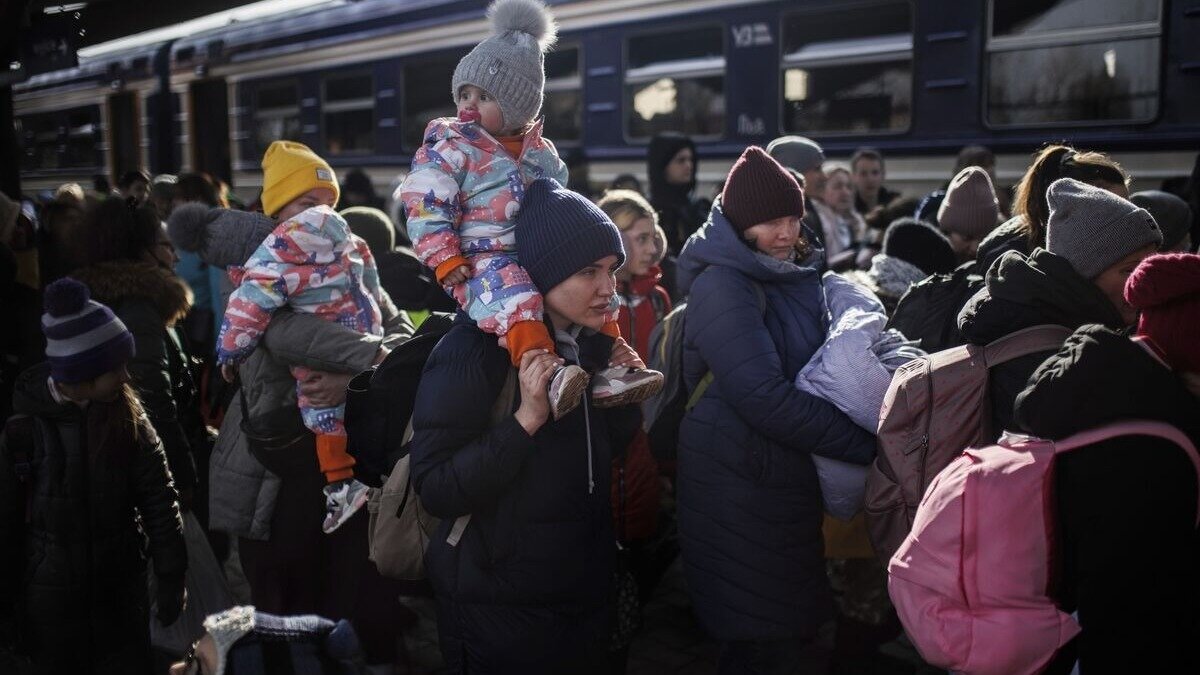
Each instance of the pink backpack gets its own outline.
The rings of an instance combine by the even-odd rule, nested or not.
[[[1125,421],[1082,432],[1056,443],[1032,437],[1007,434],[994,446],[967,449],[934,479],[919,506],[913,528],[889,563],[889,593],[908,634],[924,659],[935,666],[970,675],[1037,673],[1048,664],[1056,652],[1082,630],[1074,619],[1060,610],[1047,594],[1053,525],[1049,511],[1055,455],[1119,436],[1135,435],[1160,437],[1179,445],[1191,458],[1200,477],[1200,457],[1190,439],[1178,429],[1160,422]],[[1200,527],[1200,504],[1196,521]]]

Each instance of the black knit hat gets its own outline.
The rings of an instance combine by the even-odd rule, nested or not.
[[[956,255],[947,237],[930,224],[913,218],[903,218],[893,221],[885,231],[882,252],[886,255],[903,260],[915,266],[927,274],[944,274],[953,271],[957,264]]]
[[[615,254],[619,264],[624,264],[625,254],[619,230],[607,215],[584,196],[564,188],[552,178],[543,178],[533,181],[527,190],[516,218],[515,229],[520,262],[543,295],[578,271],[604,257]]]

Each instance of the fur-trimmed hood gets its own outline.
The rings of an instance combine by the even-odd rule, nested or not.
[[[113,307],[130,298],[141,298],[151,301],[166,327],[172,326],[187,314],[193,303],[193,293],[186,283],[172,272],[152,263],[132,261],[108,261],[77,270],[71,276],[88,286],[94,300]]]

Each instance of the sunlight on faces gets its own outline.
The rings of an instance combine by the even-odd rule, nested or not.
[[[1128,278],[1143,259],[1157,252],[1157,246],[1151,244],[1131,253],[1107,268],[1096,277],[1093,282],[1119,311],[1124,322],[1129,327],[1137,321],[1137,311],[1124,300],[1124,288]]]
[[[78,383],[67,383],[55,382],[61,393],[72,400],[77,401],[96,401],[106,403],[112,403],[118,399],[125,384],[129,382],[131,378],[125,365],[117,369],[104,374],[92,380]]]
[[[654,221],[648,217],[642,217],[633,222],[629,227],[621,232],[626,254],[626,261],[624,266],[620,271],[620,276],[625,279],[647,274],[657,259],[656,232]]]
[[[472,85],[464,85],[460,90],[456,101],[457,111],[461,119],[464,111],[475,111],[478,116],[477,122],[490,134],[494,136],[507,135],[514,135],[505,133],[502,111],[499,104],[493,96],[479,87]]]
[[[611,300],[616,290],[616,272],[620,266],[617,256],[610,254],[581,269],[544,294],[546,312],[556,329],[565,329],[574,324],[598,331],[605,323]]]
[[[845,170],[836,170],[827,176],[823,192],[823,202],[840,215],[846,215],[852,210],[854,193],[851,184],[850,175]]]
[[[787,261],[792,259],[795,253],[800,233],[800,218],[796,216],[785,216],[780,218],[755,225],[745,230],[742,236],[748,241],[760,252],[775,259]]]
[[[275,218],[281,222],[287,220],[311,208],[322,205],[332,207],[336,204],[336,195],[332,189],[324,187],[317,187],[303,194],[283,207]]]

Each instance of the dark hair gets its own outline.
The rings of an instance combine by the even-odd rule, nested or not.
[[[614,177],[609,186],[609,190],[622,189],[627,189],[635,191],[644,196],[644,192],[640,180],[634,174],[624,173]]]
[[[149,206],[133,206],[131,202],[119,197],[112,197],[102,201],[89,213],[86,225],[83,229],[85,264],[89,265],[118,260],[141,260],[143,254],[156,246],[162,224],[154,208]]]
[[[856,150],[851,157],[849,162],[852,172],[856,167],[857,162],[863,159],[868,159],[876,161],[880,163],[881,169],[884,165],[884,159],[882,153],[876,149],[868,147],[863,147]]]
[[[979,145],[969,145],[962,148],[958,154],[956,160],[955,168],[953,174],[955,176],[964,169],[971,166],[986,167],[995,165],[995,157],[993,152],[989,148]]]
[[[863,217],[869,229],[883,231],[895,220],[914,214],[921,200],[916,197],[897,196],[889,202],[881,207],[873,210]]]
[[[1023,216],[1019,225],[1020,231],[1026,236],[1031,248],[1042,244],[1049,211],[1046,195],[1051,184],[1061,178],[1072,178],[1094,186],[1100,183],[1127,184],[1128,176],[1118,164],[1103,153],[1087,151],[1078,151],[1065,144],[1051,144],[1040,150],[1016,187],[1013,214]]]
[[[175,185],[175,198],[185,202],[197,202],[205,204],[211,207],[218,207],[227,208],[228,204],[221,199],[220,185],[207,174],[194,173],[180,175]]]
[[[150,177],[148,173],[141,169],[127,171],[121,175],[117,185],[120,190],[127,189],[137,182],[145,182],[148,186],[150,183]]]

